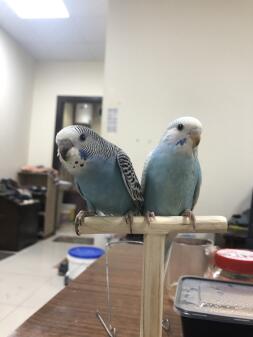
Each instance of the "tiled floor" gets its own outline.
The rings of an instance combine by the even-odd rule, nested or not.
[[[57,275],[57,266],[66,256],[68,249],[78,245],[67,243],[52,242],[56,236],[43,240],[19,252],[12,256],[0,261],[0,337],[6,337],[10,334],[22,323],[42,306],[46,303],[62,289],[64,288],[64,278]],[[61,234],[74,236],[73,227],[69,225],[61,228],[57,235]],[[96,235],[95,240],[95,245],[103,248],[107,239],[102,235]]]

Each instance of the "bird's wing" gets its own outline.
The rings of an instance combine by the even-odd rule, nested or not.
[[[124,183],[134,203],[135,203],[139,210],[141,210],[143,205],[143,201],[144,201],[139,182],[134,170],[130,159],[123,151],[119,151],[117,155],[117,160],[121,173]]]
[[[80,186],[76,180],[75,183],[76,181],[76,186],[80,195],[81,195],[85,202],[88,210],[90,211],[94,211],[95,212],[96,210],[94,206],[92,204],[87,198],[82,191],[80,187]]]
[[[86,198],[82,192],[80,186],[76,180],[75,183],[76,181],[76,186],[80,195],[85,199],[86,199]]]
[[[146,181],[146,177],[148,165],[150,161],[153,151],[151,151],[147,157],[145,162],[144,164],[143,173],[142,171],[141,185],[142,193],[144,193]]]
[[[200,191],[201,181],[202,183],[202,177],[201,172],[200,165],[198,160],[196,160],[196,165],[195,172],[197,180],[193,197],[193,200],[192,209],[194,208],[198,200],[199,195]]]

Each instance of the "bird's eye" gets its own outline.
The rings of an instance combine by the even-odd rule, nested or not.
[[[85,134],[81,134],[79,138],[81,142],[82,141],[85,141],[86,137]]]
[[[184,125],[180,123],[180,124],[177,125],[177,129],[180,131],[183,130],[184,126]]]

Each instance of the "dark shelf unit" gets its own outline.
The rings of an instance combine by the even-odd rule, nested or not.
[[[46,187],[46,192],[45,196],[42,195],[38,197],[40,203],[40,207],[38,211],[40,236],[44,238],[54,234],[56,228],[57,216],[57,187],[58,179],[53,176],[52,174],[48,173],[40,173],[18,172],[18,180],[21,186],[28,187],[34,186],[41,187]]]

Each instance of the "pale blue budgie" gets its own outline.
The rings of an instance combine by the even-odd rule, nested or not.
[[[142,187],[144,198],[144,211],[148,219],[152,219],[154,215],[167,216],[176,216],[181,215],[190,217],[192,225],[195,227],[195,218],[192,211],[197,201],[199,195],[201,182],[201,170],[197,154],[197,150],[200,139],[202,129],[202,125],[196,118],[190,117],[181,117],[172,122],[167,129],[156,148],[151,152],[146,161],[143,172],[142,179]]]
[[[142,211],[143,203],[143,198],[141,188],[129,158],[120,148],[101,137],[88,127],[76,125],[66,127],[59,132],[56,137],[56,142],[58,146],[58,153],[60,160],[64,165],[69,173],[75,177],[75,180],[80,193],[86,201],[88,212],[82,211],[77,215],[75,223],[76,232],[79,236],[79,226],[86,216],[88,216],[102,213],[106,215],[124,216],[131,229],[133,214],[137,214]]]

